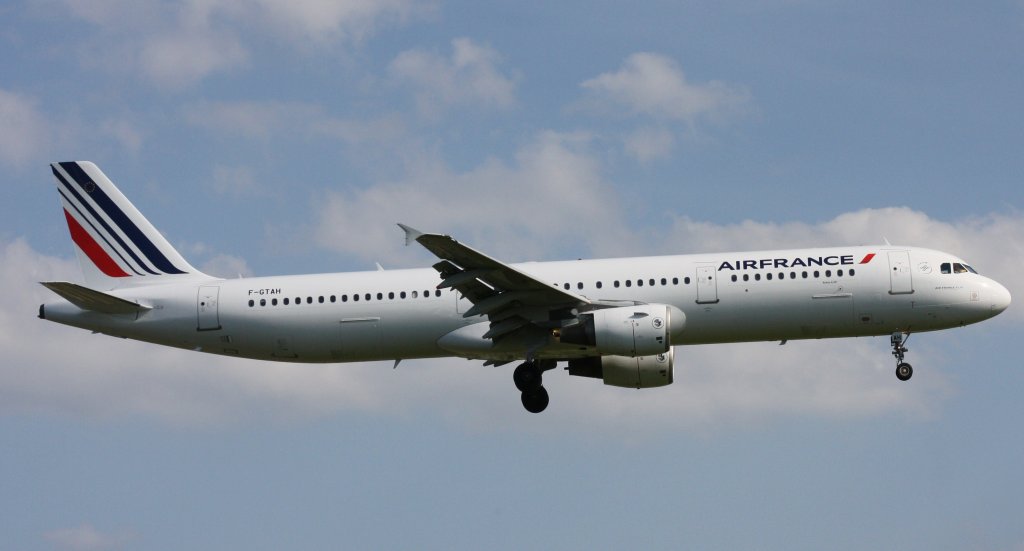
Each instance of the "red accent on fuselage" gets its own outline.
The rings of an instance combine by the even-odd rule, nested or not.
[[[104,274],[110,277],[127,277],[131,274],[126,273],[102,248],[88,233],[66,209],[64,211],[72,238],[75,243]]]
[[[859,264],[865,264],[869,262],[874,258],[875,254],[876,253],[869,253],[861,260]]]

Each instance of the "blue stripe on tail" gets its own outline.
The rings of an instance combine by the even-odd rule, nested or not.
[[[164,255],[100,187],[96,185],[80,166],[74,162],[61,162],[60,165],[77,184],[84,190],[89,187],[88,193],[93,200],[122,231],[154,266],[166,274],[183,274],[187,273],[173,265]]]
[[[64,177],[59,173],[55,167],[51,167],[53,173],[67,191],[71,193],[88,212],[92,218],[102,226],[106,231],[137,264],[145,271],[153,275],[159,275],[137,256],[134,252],[106,222],[102,217],[100,217],[92,207]],[[88,222],[90,217],[84,217]],[[60,163],[62,167],[67,163]]]

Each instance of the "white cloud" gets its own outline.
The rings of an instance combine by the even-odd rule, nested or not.
[[[467,38],[459,38],[452,41],[452,54],[449,58],[433,53],[420,50],[411,50],[400,53],[390,64],[389,71],[397,80],[412,83],[419,112],[429,117],[435,117],[449,105],[465,104],[496,108],[509,108],[515,104],[516,77],[499,72],[500,56],[490,47],[479,45]]]
[[[401,241],[401,232],[392,223],[401,222],[421,229],[455,234],[472,243],[491,243],[492,254],[512,255],[518,259],[543,256],[557,250],[558,245],[573,246],[586,241],[597,220],[605,228],[620,227],[622,222],[614,202],[607,199],[616,195],[603,179],[598,163],[586,153],[589,139],[586,135],[543,132],[517,153],[511,164],[493,158],[465,173],[454,173],[434,158],[421,158],[407,167],[408,179],[344,192],[327,192],[317,203],[317,222],[313,231],[317,242],[326,249],[359,256],[368,261],[383,260],[392,265],[406,259],[389,257]]]
[[[269,0],[191,0],[169,3],[149,3],[118,0],[36,0],[43,4],[58,4],[53,13],[68,13],[92,24],[97,31],[96,36],[86,38],[75,47],[84,65],[114,71],[134,71],[159,87],[176,90],[191,86],[210,75],[243,67],[250,57],[248,42],[261,35],[275,36],[299,48],[358,43],[386,25],[399,24],[415,15],[431,11],[430,4],[408,0],[299,0],[288,2]]]
[[[237,256],[225,254],[217,254],[205,261],[199,268],[200,271],[209,275],[229,279],[241,277],[251,277],[253,273],[251,269],[243,258]]]
[[[270,28],[291,38],[322,43],[341,41],[360,41],[373,34],[379,27],[389,24],[401,23],[412,17],[432,10],[431,3],[408,0],[295,0],[283,2],[275,0],[236,1],[236,12],[254,15]]]
[[[0,161],[20,166],[39,156],[40,150],[46,141],[47,130],[45,120],[36,107],[37,102],[31,98],[5,90],[0,89],[0,145]]]
[[[193,85],[213,73],[240,66],[248,60],[248,53],[239,40],[229,32],[200,27],[196,28],[172,29],[171,31],[147,37],[138,54],[138,62],[144,75],[158,85],[173,89],[181,88]]]
[[[629,56],[618,71],[602,74],[580,84],[590,95],[590,104],[600,109],[609,111],[624,108],[633,113],[649,116],[661,120],[671,120],[692,123],[699,118],[720,118],[743,107],[749,100],[749,93],[717,81],[702,83],[689,83],[677,62],[666,56],[653,53],[636,53]]]
[[[265,187],[257,178],[249,166],[228,166],[218,165],[214,167],[213,180],[213,188],[215,192],[222,195],[239,196],[249,196],[262,194],[266,191]]]
[[[125,149],[131,152],[138,152],[142,145],[143,141],[143,134],[136,126],[126,119],[109,119],[102,122],[99,127],[100,132],[114,139]]]
[[[624,138],[625,152],[642,163],[646,163],[656,159],[668,157],[673,149],[675,138],[672,132],[664,128],[643,127],[636,130]]]
[[[123,548],[135,538],[130,532],[102,533],[90,524],[83,524],[77,527],[54,530],[43,534],[43,538],[58,548],[73,551],[103,551]]]
[[[188,105],[184,109],[185,120],[190,124],[210,129],[222,133],[236,134],[253,139],[267,139],[285,133],[292,133],[308,127],[323,118],[321,107],[313,104],[297,102],[258,101],[219,102],[202,101]]]

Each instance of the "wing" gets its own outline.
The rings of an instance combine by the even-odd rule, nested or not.
[[[530,325],[542,327],[559,327],[570,310],[592,307],[592,302],[587,298],[549,284],[471,248],[446,235],[423,233],[403,224],[398,224],[406,232],[406,243],[417,242],[442,260],[433,265],[443,279],[437,288],[454,288],[474,305],[465,312],[463,317],[487,316],[491,327],[483,336],[494,341]]]

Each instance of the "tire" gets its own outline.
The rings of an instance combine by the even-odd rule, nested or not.
[[[896,374],[897,378],[901,381],[907,381],[912,377],[913,373],[913,369],[910,364],[905,362],[897,365],[896,370]]]
[[[549,403],[549,396],[546,390],[542,385],[535,389],[522,393],[521,400],[523,405],[526,410],[532,413],[539,413],[545,410]]]
[[[535,363],[528,362],[522,364],[515,369],[513,376],[514,383],[518,390],[525,393],[533,391],[542,386],[542,373]]]

